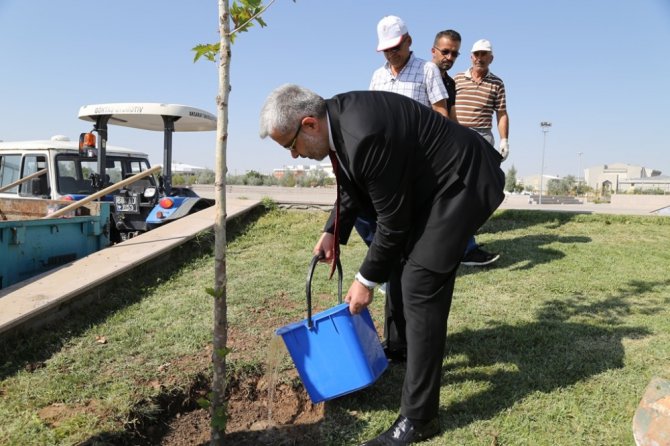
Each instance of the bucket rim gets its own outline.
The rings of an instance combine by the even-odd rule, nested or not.
[[[345,313],[344,316],[353,317],[353,315],[348,311],[349,305],[348,303],[341,303],[311,316],[312,322],[316,322],[340,313]],[[305,326],[305,327],[309,328],[307,318],[296,322],[290,323],[275,330],[276,335],[283,335],[298,328]],[[369,311],[366,307],[363,311]]]

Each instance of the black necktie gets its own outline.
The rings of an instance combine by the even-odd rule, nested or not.
[[[339,256],[339,229],[340,197],[338,175],[339,175],[338,168],[338,160],[335,151],[329,151],[329,154],[333,170],[336,180],[336,191],[335,216],[334,231],[333,256],[330,274],[330,279],[333,276]]]

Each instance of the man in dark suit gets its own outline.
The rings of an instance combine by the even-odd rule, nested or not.
[[[392,427],[364,445],[406,445],[438,435],[440,429],[438,416],[441,367],[446,338],[447,324],[456,274],[467,241],[503,201],[504,174],[500,168],[501,155],[476,133],[448,120],[416,101],[394,93],[377,91],[360,91],[341,94],[326,100],[307,89],[294,85],[283,85],[271,93],[261,110],[260,137],[268,136],[290,151],[292,156],[321,160],[332,154],[337,157],[340,204],[339,227],[340,241],[346,243],[357,215],[367,215],[377,220],[377,233],[345,297],[352,314],[357,314],[372,302],[375,284],[389,280],[399,280],[406,320],[407,366],[402,392],[400,415]],[[314,251],[324,253],[326,261],[332,261],[334,253],[335,208]]]

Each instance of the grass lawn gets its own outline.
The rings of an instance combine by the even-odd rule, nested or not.
[[[477,241],[502,254],[495,267],[484,269],[461,267],[456,284],[444,362],[440,415],[443,434],[426,445],[632,445],[632,417],[648,381],[654,376],[670,378],[670,218],[499,211],[480,231]],[[208,372],[207,361],[212,322],[212,302],[204,290],[213,284],[213,256],[207,255],[180,265],[165,265],[160,273],[129,279],[95,304],[40,332],[0,341],[0,445],[75,445],[93,438],[120,438],[129,426],[158,415],[156,399],[189,386]],[[229,357],[228,368],[235,373],[263,373],[275,328],[304,318],[305,277],[312,250],[326,216],[323,212],[271,210],[243,229],[228,245],[227,292],[230,341],[238,346]],[[325,445],[355,445],[387,428],[397,415],[404,367],[391,365],[374,386],[328,403],[320,431]],[[346,290],[366,249],[354,233],[350,245],[342,248]],[[335,304],[333,282],[325,281],[325,265],[314,279],[315,312]],[[383,313],[383,299],[378,294],[370,309],[378,325]],[[279,379],[294,365],[284,356]]]

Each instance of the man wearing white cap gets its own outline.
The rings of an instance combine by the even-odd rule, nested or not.
[[[393,92],[411,98],[448,118],[449,115],[447,105],[448,94],[438,67],[432,62],[415,57],[411,49],[412,39],[403,20],[396,16],[391,15],[383,17],[378,23],[377,28],[378,41],[377,52],[383,52],[387,62],[373,73],[369,89]],[[386,294],[384,333],[384,350],[388,358],[393,361],[402,362],[406,359],[405,321],[403,313],[402,296],[397,291],[396,275],[392,274],[389,283],[380,285],[380,292]],[[377,227],[374,216],[361,215],[355,222],[356,229],[369,247]]]
[[[448,118],[447,105],[448,94],[443,84],[439,70],[436,65],[431,62],[415,57],[410,49],[412,39],[403,20],[395,16],[386,16],[380,20],[377,26],[378,42],[377,51],[383,52],[387,62],[373,73],[369,89],[395,92],[411,98],[433,109]]]
[[[456,86],[456,100],[455,104],[457,119],[460,124],[471,128],[481,134],[489,143],[495,147],[495,142],[492,130],[492,116],[495,111],[500,139],[499,151],[504,161],[509,153],[508,135],[509,131],[509,119],[506,108],[506,97],[504,84],[501,79],[488,70],[494,58],[491,44],[488,40],[482,39],[474,43],[471,52],[471,58],[472,66],[467,71],[457,74],[454,78]]]

